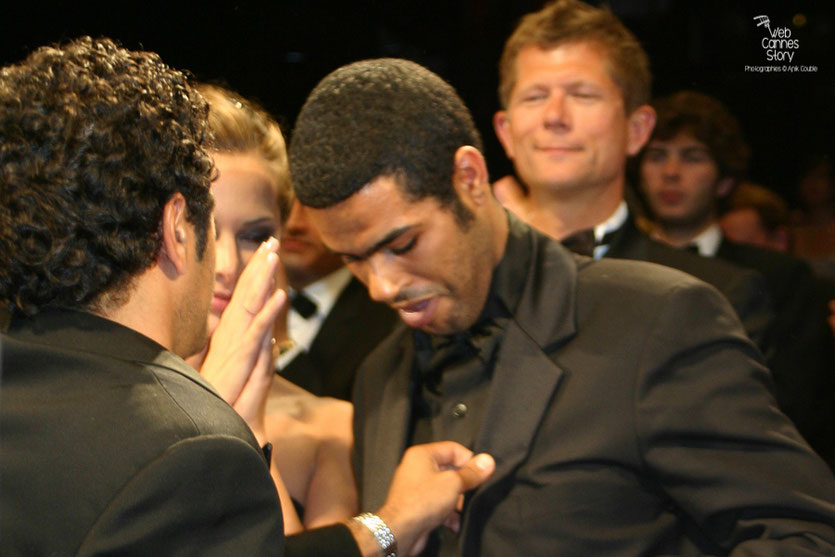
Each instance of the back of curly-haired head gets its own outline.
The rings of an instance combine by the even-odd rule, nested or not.
[[[161,245],[160,226],[164,204],[178,191],[186,198],[189,221],[196,227],[198,254],[202,256],[213,206],[210,192],[211,160],[201,146],[206,132],[207,104],[180,72],[168,68],[155,53],[126,51],[107,39],[83,37],[60,47],[41,47],[22,62],[0,70],[0,302],[14,312],[32,313],[49,306],[93,310],[109,310],[127,301],[133,277],[153,265]]]
[[[236,154],[252,154],[261,158],[270,173],[276,187],[277,203],[282,219],[286,219],[289,214],[292,203],[292,193],[285,141],[279,125],[265,110],[252,100],[246,99],[235,92],[218,85],[208,84],[198,84],[196,88],[210,105],[209,122],[212,137],[207,146],[208,150]]]
[[[377,59],[354,63],[338,69],[327,76],[315,87],[300,112],[291,139],[289,152],[291,173],[296,194],[301,204],[316,208],[326,208],[346,199],[367,184],[380,177],[396,178],[405,195],[412,201],[434,196],[444,206],[452,209],[464,221],[463,208],[452,186],[454,155],[460,146],[470,145],[482,150],[481,139],[466,106],[451,86],[429,70],[413,62],[399,59]]]

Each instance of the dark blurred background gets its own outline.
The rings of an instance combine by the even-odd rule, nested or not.
[[[174,1],[166,2],[18,2],[0,9],[0,64],[18,61],[35,47],[85,34],[112,37],[128,47],[157,51],[170,66],[188,70],[200,80],[219,81],[263,103],[288,131],[307,93],[324,74],[347,62],[370,57],[391,56],[410,58],[427,66],[454,84],[470,107],[485,140],[489,166],[495,178],[511,169],[492,132],[491,118],[498,105],[496,96],[497,62],[504,41],[522,14],[541,8],[542,0],[359,0],[348,2],[319,0],[194,3]],[[724,100],[740,119],[754,152],[750,178],[775,189],[792,202],[798,165],[809,153],[833,151],[835,63],[835,3],[804,1],[760,1],[611,0],[608,5],[640,39],[651,57],[655,94],[665,94],[683,88],[698,89]],[[772,28],[788,27],[799,44],[792,65],[817,66],[816,73],[752,73],[744,67],[767,64],[760,42],[766,33],[753,18],[767,14]]]

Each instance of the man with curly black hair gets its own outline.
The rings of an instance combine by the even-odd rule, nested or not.
[[[0,487],[1,554],[18,555],[282,555],[285,542],[278,496],[259,439],[263,439],[263,401],[272,380],[270,333],[285,296],[280,290],[270,294],[278,260],[278,240],[265,241],[245,270],[215,333],[241,339],[222,355],[210,348],[202,372],[213,361],[217,391],[181,359],[203,349],[214,278],[214,231],[210,185],[213,164],[202,146],[207,132],[207,105],[181,72],[170,69],[153,53],[128,51],[105,39],[81,38],[62,47],[43,47],[20,64],[0,69],[0,303],[12,317],[2,340]],[[449,443],[420,447],[405,458],[400,479],[392,484],[392,502],[371,515],[291,538],[287,554],[377,555],[382,543],[408,551],[424,533],[450,516],[461,493],[490,475],[490,457],[472,458],[462,446]],[[230,393],[230,383],[238,385],[230,398],[252,428],[217,393]]]

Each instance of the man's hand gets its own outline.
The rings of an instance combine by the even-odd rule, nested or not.
[[[201,367],[200,372],[215,388],[223,398],[233,406],[249,425],[260,442],[264,442],[264,407],[273,376],[272,338],[273,326],[280,311],[286,305],[287,295],[281,288],[274,291],[276,274],[279,264],[278,253],[279,241],[272,237],[260,246],[241,274],[229,304],[223,313],[217,327],[212,336],[208,351]]]
[[[473,456],[471,451],[458,443],[447,441],[409,447],[395,473],[385,503],[376,513],[389,526],[397,540],[399,555],[415,555],[424,548],[429,533],[439,525],[446,523],[457,527],[459,517],[455,511],[460,509],[464,493],[482,484],[493,472],[496,464],[490,455],[484,454]]]

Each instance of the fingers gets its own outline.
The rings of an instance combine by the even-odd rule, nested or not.
[[[270,238],[260,246],[242,272],[230,301],[230,307],[239,307],[251,315],[257,314],[263,306],[264,302],[273,288],[279,261],[278,254],[279,243],[277,239]]]
[[[495,461],[491,456],[485,453],[481,453],[474,457],[458,469],[458,473],[463,485],[464,492],[475,488],[482,484],[495,470]]]
[[[429,457],[434,463],[437,470],[456,470],[463,484],[462,491],[467,491],[479,486],[491,475],[495,468],[495,461],[489,454],[483,453],[473,456],[471,451],[462,445],[451,441],[438,442],[412,446],[407,450],[402,462],[413,459]]]
[[[377,512],[395,533],[406,552],[430,530],[446,522],[456,528],[458,519],[453,515],[460,502],[463,493],[480,485],[491,475],[496,465],[490,455],[484,454],[473,457],[472,452],[460,444],[449,441],[412,446],[406,451],[393,477],[385,503]]]
[[[246,422],[255,435],[260,444],[266,443],[265,426],[265,411],[267,398],[269,394],[272,381],[273,370],[272,345],[269,337],[262,344],[258,358],[249,377],[233,405],[235,409]]]
[[[252,335],[260,342],[272,338],[274,325],[277,315],[287,303],[287,293],[283,290],[275,290],[262,305],[259,311],[254,315],[249,327]]]
[[[456,468],[467,462],[472,457],[472,451],[463,446],[458,443],[450,441],[442,441],[412,446],[409,448],[404,456],[404,460],[408,457],[409,453],[424,453],[414,458],[431,458],[435,463],[438,469],[442,469]]]
[[[273,291],[275,273],[278,266],[278,241],[272,238],[260,246],[247,265],[237,283],[233,295],[212,336],[208,351],[201,367],[201,374],[214,385],[223,398],[233,406],[255,372],[264,377],[268,367],[256,365],[264,357],[260,354],[270,352],[268,345],[278,313],[286,306],[287,296],[283,290]]]

